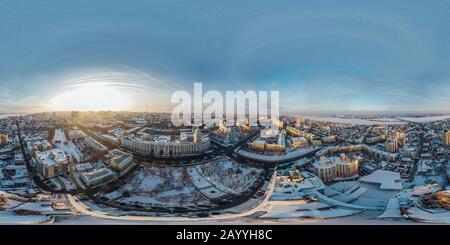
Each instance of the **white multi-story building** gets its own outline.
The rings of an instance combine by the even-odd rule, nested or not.
[[[398,142],[397,138],[392,138],[394,139],[391,139],[385,142],[385,151],[393,153],[397,151],[398,147]]]
[[[191,133],[182,132],[178,139],[173,140],[171,136],[161,135],[146,135],[146,137],[134,137],[130,136],[123,139],[122,142],[123,147],[145,156],[165,158],[193,156],[202,154],[210,148],[210,140],[208,136],[203,134],[198,129]]]
[[[41,152],[36,152],[35,156],[37,164],[36,166],[37,170],[40,174],[46,178],[51,178],[64,172],[67,171],[68,163],[67,158],[63,150],[57,149],[52,149],[52,150]]]
[[[115,149],[109,153],[111,156],[110,160],[110,164],[111,168],[118,171],[122,171],[122,170],[127,168],[131,164],[133,160],[133,156],[132,155],[122,151]]]
[[[344,153],[339,157],[333,157],[329,158],[321,157],[319,161],[317,161],[313,164],[314,170],[317,176],[323,180],[324,182],[328,182],[333,180],[337,178],[348,178],[354,176],[358,174],[358,167],[359,163],[358,159],[349,159]]]
[[[72,128],[68,130],[68,139],[72,140],[73,139],[78,139],[85,138],[87,137],[85,133],[81,130],[78,128]]]
[[[80,178],[86,185],[90,187],[98,185],[110,180],[114,178],[115,175],[113,171],[107,168],[102,168],[100,169],[96,169],[89,172],[82,173]]]
[[[9,138],[8,140],[8,135],[0,134],[0,146],[2,146],[8,144]]]

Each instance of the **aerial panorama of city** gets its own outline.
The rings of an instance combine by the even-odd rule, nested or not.
[[[450,3],[443,1],[350,1],[255,1],[191,1],[136,1],[129,3],[117,1],[26,1],[0,1],[0,224],[65,224],[202,225],[307,224],[330,225],[450,224],[450,41]]]

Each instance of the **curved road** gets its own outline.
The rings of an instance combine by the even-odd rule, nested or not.
[[[249,210],[236,214],[232,214],[228,213],[226,214],[216,215],[212,217],[163,217],[141,216],[133,216],[129,215],[119,216],[114,216],[108,213],[101,211],[92,211],[87,209],[84,204],[82,204],[77,200],[72,195],[68,194],[66,196],[73,208],[77,211],[82,214],[99,218],[108,219],[118,220],[139,221],[198,221],[209,221],[229,219],[245,217],[255,213],[261,210],[265,206],[266,206],[274,189],[275,183],[275,173],[271,179],[268,189],[263,200],[256,206]]]

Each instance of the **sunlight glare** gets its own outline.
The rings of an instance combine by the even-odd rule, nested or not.
[[[51,101],[51,105],[54,110],[63,111],[107,111],[109,110],[114,111],[125,110],[129,106],[125,94],[117,88],[99,83],[87,83],[89,84],[84,84],[71,88],[71,90],[64,92],[54,97]]]

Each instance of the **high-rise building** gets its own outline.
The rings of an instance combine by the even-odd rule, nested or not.
[[[349,159],[346,155],[342,153],[339,157],[332,157],[328,158],[322,156],[320,160],[313,163],[314,172],[315,172],[317,176],[325,182],[329,182],[334,180],[337,178],[348,178],[354,176],[358,174],[359,160],[357,159]]]
[[[0,134],[0,146],[2,146],[7,144],[9,139],[8,140],[8,135]]]
[[[447,147],[449,147],[450,145],[450,130],[446,130],[443,135],[443,145]]]
[[[282,121],[277,118],[273,118],[272,121],[272,126],[276,128],[281,129],[285,126],[284,125],[283,121]]]
[[[219,128],[218,132],[223,135],[225,135],[229,133],[230,131],[230,127],[228,127],[226,126],[226,122],[221,123],[219,124]]]
[[[395,132],[395,138],[398,140],[404,140],[406,138],[406,134],[403,132]]]
[[[300,128],[302,125],[304,121],[303,117],[297,117],[296,119],[295,126],[296,128]]]
[[[397,138],[392,138],[394,139],[391,139],[387,141],[386,141],[385,145],[385,149],[388,153],[389,152],[393,153],[397,151],[398,147],[398,142]]]
[[[57,149],[52,149],[52,150],[41,152],[36,152],[35,156],[37,162],[36,167],[38,171],[43,177],[47,178],[51,178],[59,174],[67,171],[68,167],[68,163],[67,158],[63,150]]]

